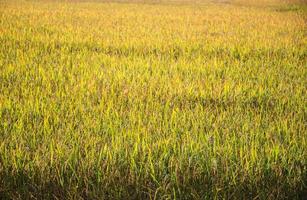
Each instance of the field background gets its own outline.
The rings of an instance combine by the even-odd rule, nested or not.
[[[259,0],[217,0],[213,1],[191,0],[181,0],[143,1],[139,0],[97,1],[16,1],[0,0],[0,199],[237,199],[302,199],[306,195],[307,173],[306,93],[307,15],[306,3],[302,1]]]

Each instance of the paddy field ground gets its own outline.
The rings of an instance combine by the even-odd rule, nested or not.
[[[0,199],[304,199],[307,195],[307,134],[306,127],[307,97],[306,93],[307,81],[307,5],[305,1],[259,0],[164,0],[72,1],[38,1],[0,0]]]

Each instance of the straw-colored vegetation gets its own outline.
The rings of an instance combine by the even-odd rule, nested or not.
[[[88,1],[0,1],[0,199],[155,199],[239,199],[299,199],[306,195],[307,166],[306,101],[306,56],[307,52],[306,21],[306,4],[302,1],[260,0],[182,1],[120,1],[116,2]]]

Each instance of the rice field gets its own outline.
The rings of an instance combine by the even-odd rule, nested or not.
[[[307,197],[307,100],[307,5],[305,1],[259,0],[143,0],[91,0],[46,1],[34,0],[0,0],[0,199],[259,199],[303,199]]]

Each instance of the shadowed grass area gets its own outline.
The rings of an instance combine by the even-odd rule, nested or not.
[[[307,4],[296,4],[292,5],[282,6],[278,8],[276,8],[276,11],[281,12],[300,12],[304,14],[306,14],[307,10]]]

